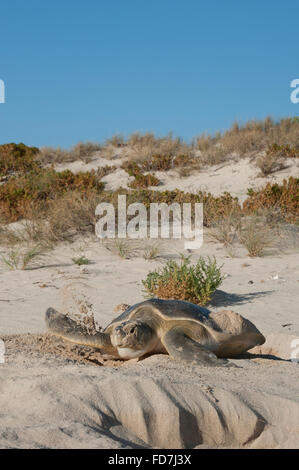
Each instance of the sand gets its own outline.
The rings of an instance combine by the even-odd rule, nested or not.
[[[201,255],[215,255],[225,274],[225,279],[208,307],[212,310],[230,309],[238,312],[254,323],[267,339],[264,345],[233,361],[239,368],[207,368],[180,364],[165,355],[152,356],[140,361],[105,361],[99,353],[87,348],[65,344],[46,334],[44,315],[49,306],[62,310],[65,286],[76,283],[93,306],[96,321],[102,328],[116,316],[113,308],[120,303],[132,304],[144,299],[141,281],[150,270],[159,266],[171,257],[179,259],[179,253],[184,251],[182,241],[166,240],[160,243],[160,257],[149,262],[143,258],[145,242],[131,242],[131,259],[120,259],[113,245],[92,239],[79,239],[71,244],[62,244],[27,270],[10,270],[0,263],[0,336],[5,342],[5,362],[0,365],[0,448],[282,448],[299,447],[299,364],[289,359],[299,357],[298,289],[299,283],[298,230],[290,228],[273,248],[260,258],[249,258],[241,246],[231,258],[221,244],[210,241],[206,230],[202,248],[189,254],[194,262]],[[227,190],[242,198],[251,184],[261,185],[250,162],[244,160],[222,168],[209,170],[183,179],[166,174],[163,188],[200,189],[203,185],[214,194]],[[90,265],[77,267],[71,259],[82,254],[92,261]],[[270,180],[281,181],[288,171],[295,175],[298,169],[294,166],[272,176]],[[121,170],[105,177],[113,190],[117,185]],[[76,162],[78,172],[84,163]],[[0,246],[0,252],[5,253],[6,249]]]

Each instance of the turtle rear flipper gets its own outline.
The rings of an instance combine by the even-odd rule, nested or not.
[[[114,349],[111,343],[109,334],[99,332],[94,335],[88,335],[80,325],[70,318],[58,312],[52,308],[48,308],[46,312],[45,319],[47,325],[50,332],[51,333],[73,343],[89,346],[99,349],[106,353],[113,353]]]
[[[205,366],[223,366],[228,367],[232,366],[238,367],[224,359],[218,359],[216,355],[198,342],[193,340],[185,333],[183,328],[177,327],[170,330],[162,337],[162,342],[171,357],[179,361]]]

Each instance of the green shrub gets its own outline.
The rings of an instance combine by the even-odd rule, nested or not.
[[[89,258],[88,260],[85,256],[83,256],[76,258],[72,258],[73,263],[79,266],[84,265],[86,265],[90,264]]]
[[[98,179],[102,179],[105,176],[115,171],[118,168],[114,165],[110,166],[111,165],[104,165],[106,166],[99,167],[96,171],[96,175]]]
[[[197,160],[189,155],[190,154],[178,154],[173,160],[173,165],[176,167],[184,167],[190,165],[192,165],[197,163]]]
[[[163,155],[159,154],[153,154],[149,160],[145,160],[142,164],[142,169],[146,171],[165,171],[169,170],[172,166],[172,162],[173,158],[171,154],[167,154]]]
[[[153,296],[164,299],[176,299],[188,301],[200,305],[204,305],[211,300],[212,295],[222,282],[221,267],[218,267],[215,258],[211,260],[210,256],[206,261],[203,257],[200,257],[196,264],[191,264],[190,258],[182,256],[180,264],[172,260],[167,262],[165,266],[148,274],[146,279],[142,281],[147,298]]]
[[[276,143],[273,144],[268,146],[267,151],[269,153],[275,154],[280,156],[284,158],[299,158],[299,147],[292,147],[288,145],[279,145]]]
[[[134,181],[131,182],[128,186],[131,188],[146,188],[150,186],[157,186],[160,184],[160,180],[156,177],[150,173],[145,175],[146,174],[139,173],[141,174],[136,174]]]
[[[140,165],[136,162],[132,160],[129,160],[122,163],[121,168],[125,170],[129,175],[130,176],[135,176],[141,173],[141,169]]]

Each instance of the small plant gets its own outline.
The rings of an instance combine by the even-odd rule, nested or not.
[[[172,155],[168,154],[165,155],[155,154],[148,160],[144,161],[142,165],[142,169],[146,171],[165,171],[169,170],[172,166],[172,159],[173,161]]]
[[[29,265],[32,260],[39,257],[43,254],[44,254],[44,249],[38,244],[31,247],[29,247],[23,252],[22,257],[22,264],[21,269],[24,270]]]
[[[116,239],[114,243],[114,246],[117,253],[122,259],[129,259],[131,252],[130,248],[127,241],[125,240],[120,239]]]
[[[106,165],[102,167],[100,167],[98,168],[96,174],[96,175],[99,180],[103,178],[105,176],[115,171],[118,168],[114,165],[110,166],[111,165]]]
[[[111,145],[115,147],[121,147],[125,145],[125,141],[124,137],[120,134],[115,134],[110,138],[105,140],[105,145]]]
[[[192,157],[188,154],[180,154],[176,156],[173,161],[173,165],[176,167],[184,167],[195,164],[196,163],[196,159]]]
[[[179,167],[177,171],[178,171],[179,176],[182,178],[190,176],[192,172],[194,169],[190,167]]]
[[[18,269],[19,262],[20,258],[20,250],[18,249],[13,249],[8,252],[7,256],[1,255],[2,262],[7,265],[10,269],[14,270]]]
[[[9,268],[14,270],[19,269],[25,270],[33,259],[40,257],[44,254],[45,250],[40,244],[24,247],[19,246],[18,248],[13,249],[9,251],[6,257],[2,255],[1,256],[2,261],[6,264]]]
[[[233,243],[237,241],[238,237],[238,231],[240,228],[241,221],[241,217],[240,213],[231,212],[225,217],[215,221],[212,225],[211,229],[209,233],[209,237],[218,241],[226,247],[233,245]]]
[[[160,184],[160,180],[156,177],[150,173],[145,175],[145,174],[140,173],[135,175],[135,179],[128,185],[129,187],[134,189],[139,188],[146,188],[150,186],[157,186]]]
[[[151,260],[155,259],[159,256],[160,250],[158,242],[153,244],[151,244],[145,247],[143,254],[143,258],[146,260]]]
[[[86,265],[90,264],[90,260],[83,256],[76,258],[72,258],[73,263],[79,266],[84,265]]]
[[[282,154],[282,152],[278,150],[273,146],[268,148],[266,152],[256,160],[256,166],[261,170],[261,176],[266,176],[282,169],[286,168],[286,163],[285,158]]]
[[[134,177],[134,179],[128,186],[133,189],[142,188],[146,188],[150,186],[156,186],[160,184],[160,180],[156,177],[150,173],[146,174],[143,174],[140,165],[136,162],[130,160],[123,163],[121,167],[126,171],[129,175]]]
[[[132,160],[128,160],[124,162],[123,162],[121,166],[121,168],[125,170],[130,176],[135,176],[141,173],[141,169],[140,165],[136,162]]]
[[[261,222],[258,217],[254,216],[245,221],[240,229],[239,233],[239,237],[240,241],[246,248],[250,257],[262,256],[264,252],[265,248],[270,247],[273,241],[273,236],[272,236],[270,228],[262,223]]]
[[[176,299],[188,301],[196,304],[203,305],[210,301],[213,294],[222,282],[221,267],[218,267],[215,258],[209,258],[206,260],[201,256],[196,264],[191,264],[190,257],[182,256],[180,264],[172,260],[167,262],[165,266],[148,274],[146,279],[142,281],[145,291],[147,297],[155,296],[164,299]]]
[[[101,149],[100,145],[96,143],[88,142],[80,142],[77,144],[71,149],[70,154],[73,155],[74,160],[80,159],[86,163],[90,162],[92,160],[92,156],[93,154]]]
[[[50,164],[59,163],[63,163],[72,162],[77,160],[81,160],[87,163],[92,159],[93,154],[101,149],[100,145],[95,143],[89,142],[80,142],[68,150],[66,150],[59,147],[56,148],[48,146],[49,147],[42,147],[39,152],[38,158],[43,165]]]

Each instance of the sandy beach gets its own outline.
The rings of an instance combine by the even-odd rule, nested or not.
[[[265,344],[252,350],[246,355],[233,361],[239,368],[211,368],[181,364],[164,355],[155,355],[139,361],[104,361],[100,354],[75,346],[64,355],[67,346],[47,335],[44,314],[49,305],[63,312],[63,288],[68,285],[76,285],[91,303],[96,321],[103,328],[116,316],[114,309],[119,304],[131,305],[144,299],[142,281],[149,272],[171,259],[178,260],[184,249],[183,240],[159,240],[159,255],[153,260],[144,259],[144,249],[149,241],[129,240],[129,259],[120,258],[112,242],[89,237],[79,237],[72,243],[61,243],[26,270],[10,270],[3,262],[0,267],[0,335],[5,345],[5,362],[0,365],[0,448],[223,448],[287,448],[299,446],[299,366],[296,360],[299,341],[298,304],[299,275],[298,232],[295,226],[289,226],[262,257],[249,258],[243,246],[237,246],[233,256],[229,255],[223,244],[209,238],[209,229],[205,229],[203,246],[189,254],[192,262],[203,256],[215,256],[224,274],[224,280],[207,307],[213,311],[228,309],[236,311],[253,322],[266,338]],[[288,168],[266,178],[260,178],[249,160],[210,167],[196,175],[180,178],[174,171],[156,173],[164,184],[156,189],[206,190],[218,194],[228,191],[242,200],[248,187],[264,186],[267,181],[281,182],[285,177],[298,175],[298,169],[293,160]],[[57,170],[85,171],[102,166],[107,162],[96,154],[91,164],[76,162],[58,166]],[[103,178],[110,190],[124,187],[130,177],[120,168]],[[91,261],[88,265],[78,266],[71,259],[82,255]],[[6,254],[6,247],[1,247],[1,253]],[[122,159],[112,161],[116,166]]]

